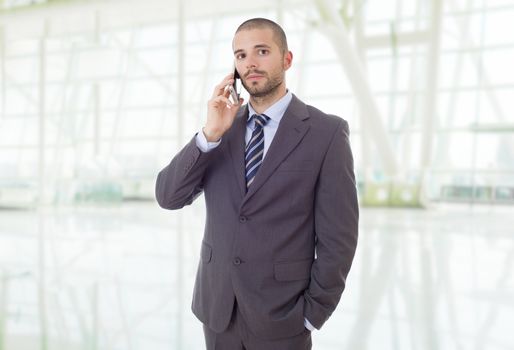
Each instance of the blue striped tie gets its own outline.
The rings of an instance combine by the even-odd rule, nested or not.
[[[264,114],[262,115],[255,114],[251,117],[254,119],[255,125],[251,138],[246,147],[245,152],[246,178],[247,190],[253,181],[258,170],[262,162],[264,149],[264,134],[263,129],[264,125],[268,122],[270,118]]]

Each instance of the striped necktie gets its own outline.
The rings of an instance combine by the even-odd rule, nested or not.
[[[247,145],[245,150],[246,178],[247,190],[253,181],[258,170],[262,162],[264,149],[264,135],[263,128],[269,120],[270,118],[264,114],[262,115],[254,114],[252,117],[254,121],[255,125],[251,138]]]

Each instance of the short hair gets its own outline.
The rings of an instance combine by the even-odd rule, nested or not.
[[[242,30],[261,29],[267,28],[272,30],[274,38],[279,48],[281,49],[282,53],[288,52],[288,47],[286,35],[283,29],[275,22],[271,20],[264,18],[252,18],[242,23],[236,30],[236,34]]]

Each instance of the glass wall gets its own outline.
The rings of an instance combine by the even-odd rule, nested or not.
[[[391,145],[382,144],[365,133],[374,126],[366,123],[348,76],[352,69],[342,63],[317,2],[299,3],[294,9],[270,7],[257,11],[195,16],[194,11],[187,7],[182,51],[179,44],[179,24],[177,20],[118,23],[110,13],[103,14],[101,7],[87,16],[91,29],[77,30],[71,20],[39,19],[33,24],[44,29],[27,34],[8,24],[3,26],[0,137],[0,183],[4,205],[31,206],[41,194],[48,203],[127,198],[152,198],[154,174],[202,125],[205,119],[205,105],[213,87],[232,68],[231,39],[236,26],[247,17],[264,16],[282,20],[295,58],[287,79],[290,89],[306,102],[349,121],[359,183],[398,182],[422,186],[422,192],[432,200],[447,200],[512,202],[514,162],[513,76],[507,73],[514,58],[514,42],[509,30],[514,10],[513,1],[443,1],[440,10],[425,2],[377,1],[347,2],[338,10],[367,78],[379,119]],[[396,173],[385,171],[383,149],[388,149],[395,157]],[[178,73],[180,57],[183,61],[183,81]]]

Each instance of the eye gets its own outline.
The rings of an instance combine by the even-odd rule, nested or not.
[[[235,57],[237,60],[241,60],[241,59],[245,58],[245,54],[241,53],[237,54],[236,53]]]
[[[269,52],[269,50],[265,49],[259,49],[258,52],[259,55],[267,55]]]

